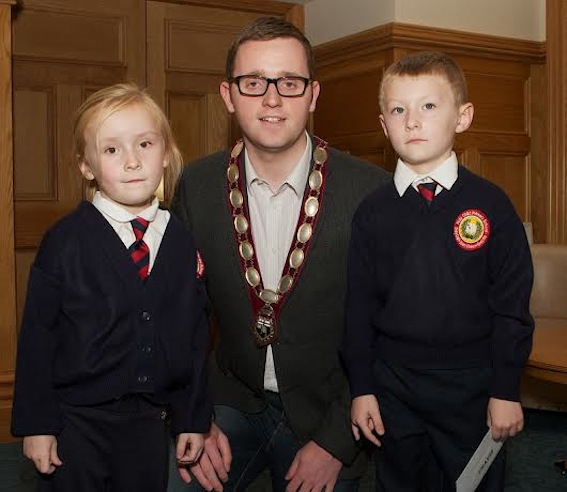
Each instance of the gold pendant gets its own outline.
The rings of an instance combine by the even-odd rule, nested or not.
[[[260,348],[266,346],[274,342],[277,336],[277,330],[274,309],[270,304],[265,304],[259,311],[253,326],[252,331],[257,344]]]

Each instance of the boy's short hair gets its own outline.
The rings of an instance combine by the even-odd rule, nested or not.
[[[297,39],[302,45],[304,49],[308,66],[309,78],[312,79],[315,74],[315,59],[312,47],[309,41],[301,31],[292,23],[280,17],[272,16],[268,16],[258,18],[242,30],[233,41],[228,51],[226,62],[226,77],[229,81],[234,75],[234,63],[239,47],[247,41],[267,41],[280,38],[290,38]]]
[[[379,99],[380,106],[383,110],[384,98],[384,87],[393,77],[406,76],[414,77],[424,75],[437,75],[443,77],[450,83],[457,106],[460,106],[468,101],[468,92],[466,80],[462,70],[453,59],[446,54],[441,52],[429,51],[421,51],[403,57],[396,61],[385,70],[380,86]]]
[[[173,136],[169,121],[160,107],[148,93],[133,83],[120,83],[102,89],[90,95],[77,110],[73,128],[73,153],[75,160],[78,164],[85,160],[85,151],[86,143],[85,134],[88,129],[92,129],[96,131],[105,120],[116,112],[132,105],[140,105],[144,107],[154,120],[164,141],[165,155],[168,164],[164,172],[164,200],[167,204],[173,195],[177,180],[183,167],[183,158]],[[86,198],[91,200],[98,188],[97,184],[94,180],[87,182],[86,191]]]

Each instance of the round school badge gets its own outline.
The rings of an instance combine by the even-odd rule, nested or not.
[[[481,211],[477,209],[467,209],[459,214],[454,223],[453,232],[454,238],[458,245],[464,250],[471,251],[479,249],[485,244],[489,237],[490,233],[490,224],[486,215]]]

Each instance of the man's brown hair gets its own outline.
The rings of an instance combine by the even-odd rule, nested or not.
[[[306,57],[310,80],[315,76],[315,64],[313,51],[310,42],[300,30],[290,22],[280,17],[272,16],[260,17],[243,29],[233,41],[228,51],[226,63],[226,77],[229,81],[234,75],[234,63],[239,47],[244,43],[248,41],[266,41],[281,38],[290,38],[297,39],[302,45],[304,49]]]

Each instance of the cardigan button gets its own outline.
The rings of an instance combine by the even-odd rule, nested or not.
[[[137,380],[138,380],[139,383],[143,383],[142,384],[147,382],[148,381],[148,377],[144,375],[145,376],[138,376]]]
[[[145,311],[143,311],[141,315],[141,317],[142,321],[149,322],[151,319],[151,314],[149,312]]]

